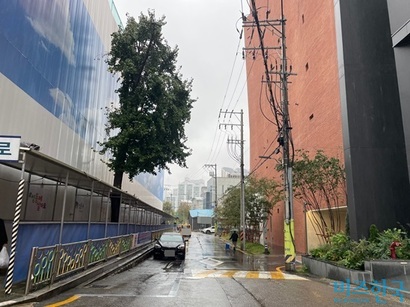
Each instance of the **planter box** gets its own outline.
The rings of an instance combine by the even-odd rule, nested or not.
[[[410,271],[410,260],[390,259],[392,260],[377,260],[365,261],[365,270],[372,271],[375,280],[379,280],[387,278],[393,278],[399,276],[406,276]]]
[[[345,281],[349,279],[351,284],[360,285],[364,282],[368,283],[373,281],[373,275],[371,271],[367,271],[355,270],[349,269],[332,264],[328,262],[316,259],[309,256],[302,256],[302,263],[308,268],[309,272],[315,275],[323,277],[334,280]]]

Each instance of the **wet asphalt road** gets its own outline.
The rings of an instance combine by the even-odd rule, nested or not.
[[[255,257],[245,255],[238,251],[234,254],[230,251],[225,250],[225,243],[211,235],[207,235],[200,233],[194,233],[188,244],[187,258],[183,261],[171,259],[158,260],[148,259],[137,266],[126,271],[106,278],[85,286],[78,287],[46,301],[30,304],[34,306],[94,306],[98,307],[113,306],[184,306],[208,307],[237,306],[241,307],[256,306],[329,306],[344,305],[367,306],[404,306],[409,305],[407,301],[401,302],[398,297],[383,296],[369,291],[365,294],[349,294],[345,291],[336,293],[332,281],[326,280],[311,279],[281,272],[278,268],[283,265],[283,257],[279,255],[259,256]]]

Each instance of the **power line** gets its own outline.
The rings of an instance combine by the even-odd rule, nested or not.
[[[296,258],[294,234],[293,205],[292,168],[294,153],[293,141],[291,135],[291,131],[290,118],[288,108],[288,78],[292,73],[292,66],[288,72],[288,64],[286,54],[286,39],[285,30],[286,20],[284,16],[283,0],[280,1],[280,5],[281,15],[280,19],[269,20],[270,9],[266,9],[266,20],[259,20],[258,11],[256,7],[255,0],[251,0],[250,5],[252,21],[244,20],[243,23],[244,27],[249,27],[256,30],[259,38],[259,47],[247,47],[245,50],[251,54],[253,59],[259,51],[263,61],[264,71],[264,76],[261,81],[267,85],[267,91],[266,95],[274,117],[274,124],[276,125],[278,134],[277,139],[279,146],[265,159],[270,159],[273,153],[278,153],[280,146],[282,149],[282,159],[285,199],[284,242],[285,240],[285,268],[291,271],[295,271],[295,262]],[[264,39],[267,28],[271,31],[272,35],[279,35],[280,46],[265,46]],[[281,50],[279,65],[275,57],[275,65],[269,63],[270,56],[269,53],[270,50],[276,51]],[[281,96],[280,103],[277,99],[275,94],[279,84]],[[259,105],[263,116],[268,119],[263,112],[263,106]],[[271,75],[279,77],[279,80],[272,80]],[[261,162],[257,168],[258,168],[265,162]]]

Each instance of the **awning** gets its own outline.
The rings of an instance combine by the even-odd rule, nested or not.
[[[67,185],[83,189],[103,196],[108,197],[113,193],[121,195],[121,198],[123,202],[131,206],[144,209],[158,214],[166,218],[172,218],[174,217],[144,202],[136,197],[125,192],[103,181],[69,165],[64,163],[33,149],[24,147],[20,147],[20,152],[25,154],[24,161],[25,172],[47,179],[57,182],[66,183],[67,180]],[[1,164],[17,169],[21,170],[23,166],[23,160],[19,162],[1,162]]]

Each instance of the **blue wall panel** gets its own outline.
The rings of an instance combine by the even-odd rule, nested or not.
[[[108,51],[103,45],[85,6],[81,0],[62,1],[48,0],[36,1],[24,0],[16,1],[0,0],[0,59],[8,59],[0,62],[0,72],[8,78],[56,117],[60,119],[90,144],[94,145],[103,136],[104,126],[102,122],[96,123],[96,113],[106,106],[108,102],[117,100],[117,96],[114,91],[116,87],[116,79],[108,72],[104,57]],[[99,128],[99,135],[94,132]],[[89,112],[90,108],[96,112]]]

